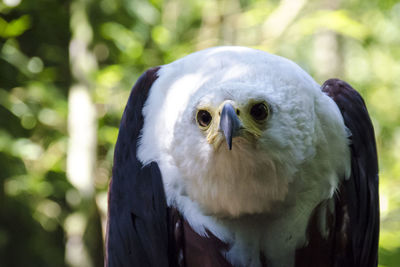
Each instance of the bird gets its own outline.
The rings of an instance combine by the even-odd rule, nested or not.
[[[108,195],[108,212],[106,238],[105,265],[109,267],[124,266],[234,267],[319,266],[377,266],[379,229],[378,160],[373,126],[364,101],[360,94],[346,82],[336,78],[330,79],[320,85],[306,72],[291,60],[256,49],[237,46],[221,46],[198,51],[168,64],[149,69],[141,75],[133,87],[121,119]]]

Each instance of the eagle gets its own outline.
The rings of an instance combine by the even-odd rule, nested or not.
[[[109,267],[123,266],[180,267],[221,267],[357,266],[377,266],[379,230],[378,168],[374,130],[363,99],[348,83],[338,79],[329,79],[321,86],[308,74],[296,64],[288,59],[251,48],[228,46],[211,48],[188,55],[169,64],[147,70],[134,85],[121,120],[115,151],[109,194],[105,265]]]

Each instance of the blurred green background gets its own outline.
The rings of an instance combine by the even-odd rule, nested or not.
[[[306,0],[114,0],[0,0],[0,266],[103,266],[103,238],[107,205],[107,189],[112,167],[113,149],[117,137],[119,122],[131,87],[142,72],[150,67],[168,63],[200,49],[220,45],[242,45],[256,48],[287,57],[298,63],[320,83],[332,77],[338,77],[349,82],[360,92],[366,101],[376,132],[380,166],[380,197],[381,213],[380,266],[400,266],[400,30],[400,5],[398,1],[326,0],[322,1]]]

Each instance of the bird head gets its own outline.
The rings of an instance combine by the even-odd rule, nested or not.
[[[144,109],[145,125],[138,156],[145,162],[156,159],[162,167],[164,184],[169,201],[179,202],[177,195],[187,197],[200,206],[204,213],[224,217],[236,217],[246,214],[254,214],[272,212],[276,204],[285,202],[290,195],[291,188],[296,185],[295,181],[304,180],[308,173],[311,177],[317,165],[326,169],[331,168],[324,154],[329,149],[345,149],[334,140],[339,138],[335,132],[342,131],[345,137],[343,124],[337,107],[327,96],[322,93],[318,84],[298,66],[289,60],[257,50],[233,47],[223,47],[198,52],[161,68],[159,76],[150,93],[149,99]],[[329,138],[331,144],[324,146]],[[306,182],[311,185],[313,177]]]

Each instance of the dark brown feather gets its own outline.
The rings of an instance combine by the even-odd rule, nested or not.
[[[196,233],[191,227],[186,220],[183,219],[177,210],[173,208],[174,209],[170,209],[170,214],[171,226],[173,226],[173,236],[176,246],[174,247],[175,251],[175,255],[177,255],[177,266],[194,267],[233,267],[225,258],[224,253],[229,249],[228,245],[217,238],[211,232],[207,231],[207,236],[202,236]]]
[[[152,85],[157,78],[157,72],[159,68],[153,68],[144,73],[136,83],[132,90],[121,121],[117,143],[115,148],[113,174],[109,189],[109,202],[105,265],[109,267],[124,266],[128,267],[133,266],[169,266],[169,254],[168,241],[167,208],[160,170],[155,162],[143,166],[136,156],[137,143],[143,123],[142,109]]]
[[[352,134],[350,138],[351,142],[350,146],[351,154],[351,177],[347,180],[343,181],[340,194],[340,206],[346,207],[348,218],[347,240],[349,246],[346,252],[346,265],[341,266],[377,266],[378,262],[379,220],[379,188],[378,165],[376,146],[373,126],[364,102],[361,96],[347,83],[338,79],[330,79],[323,84],[322,90],[330,96],[337,104],[342,114],[346,126]]]

